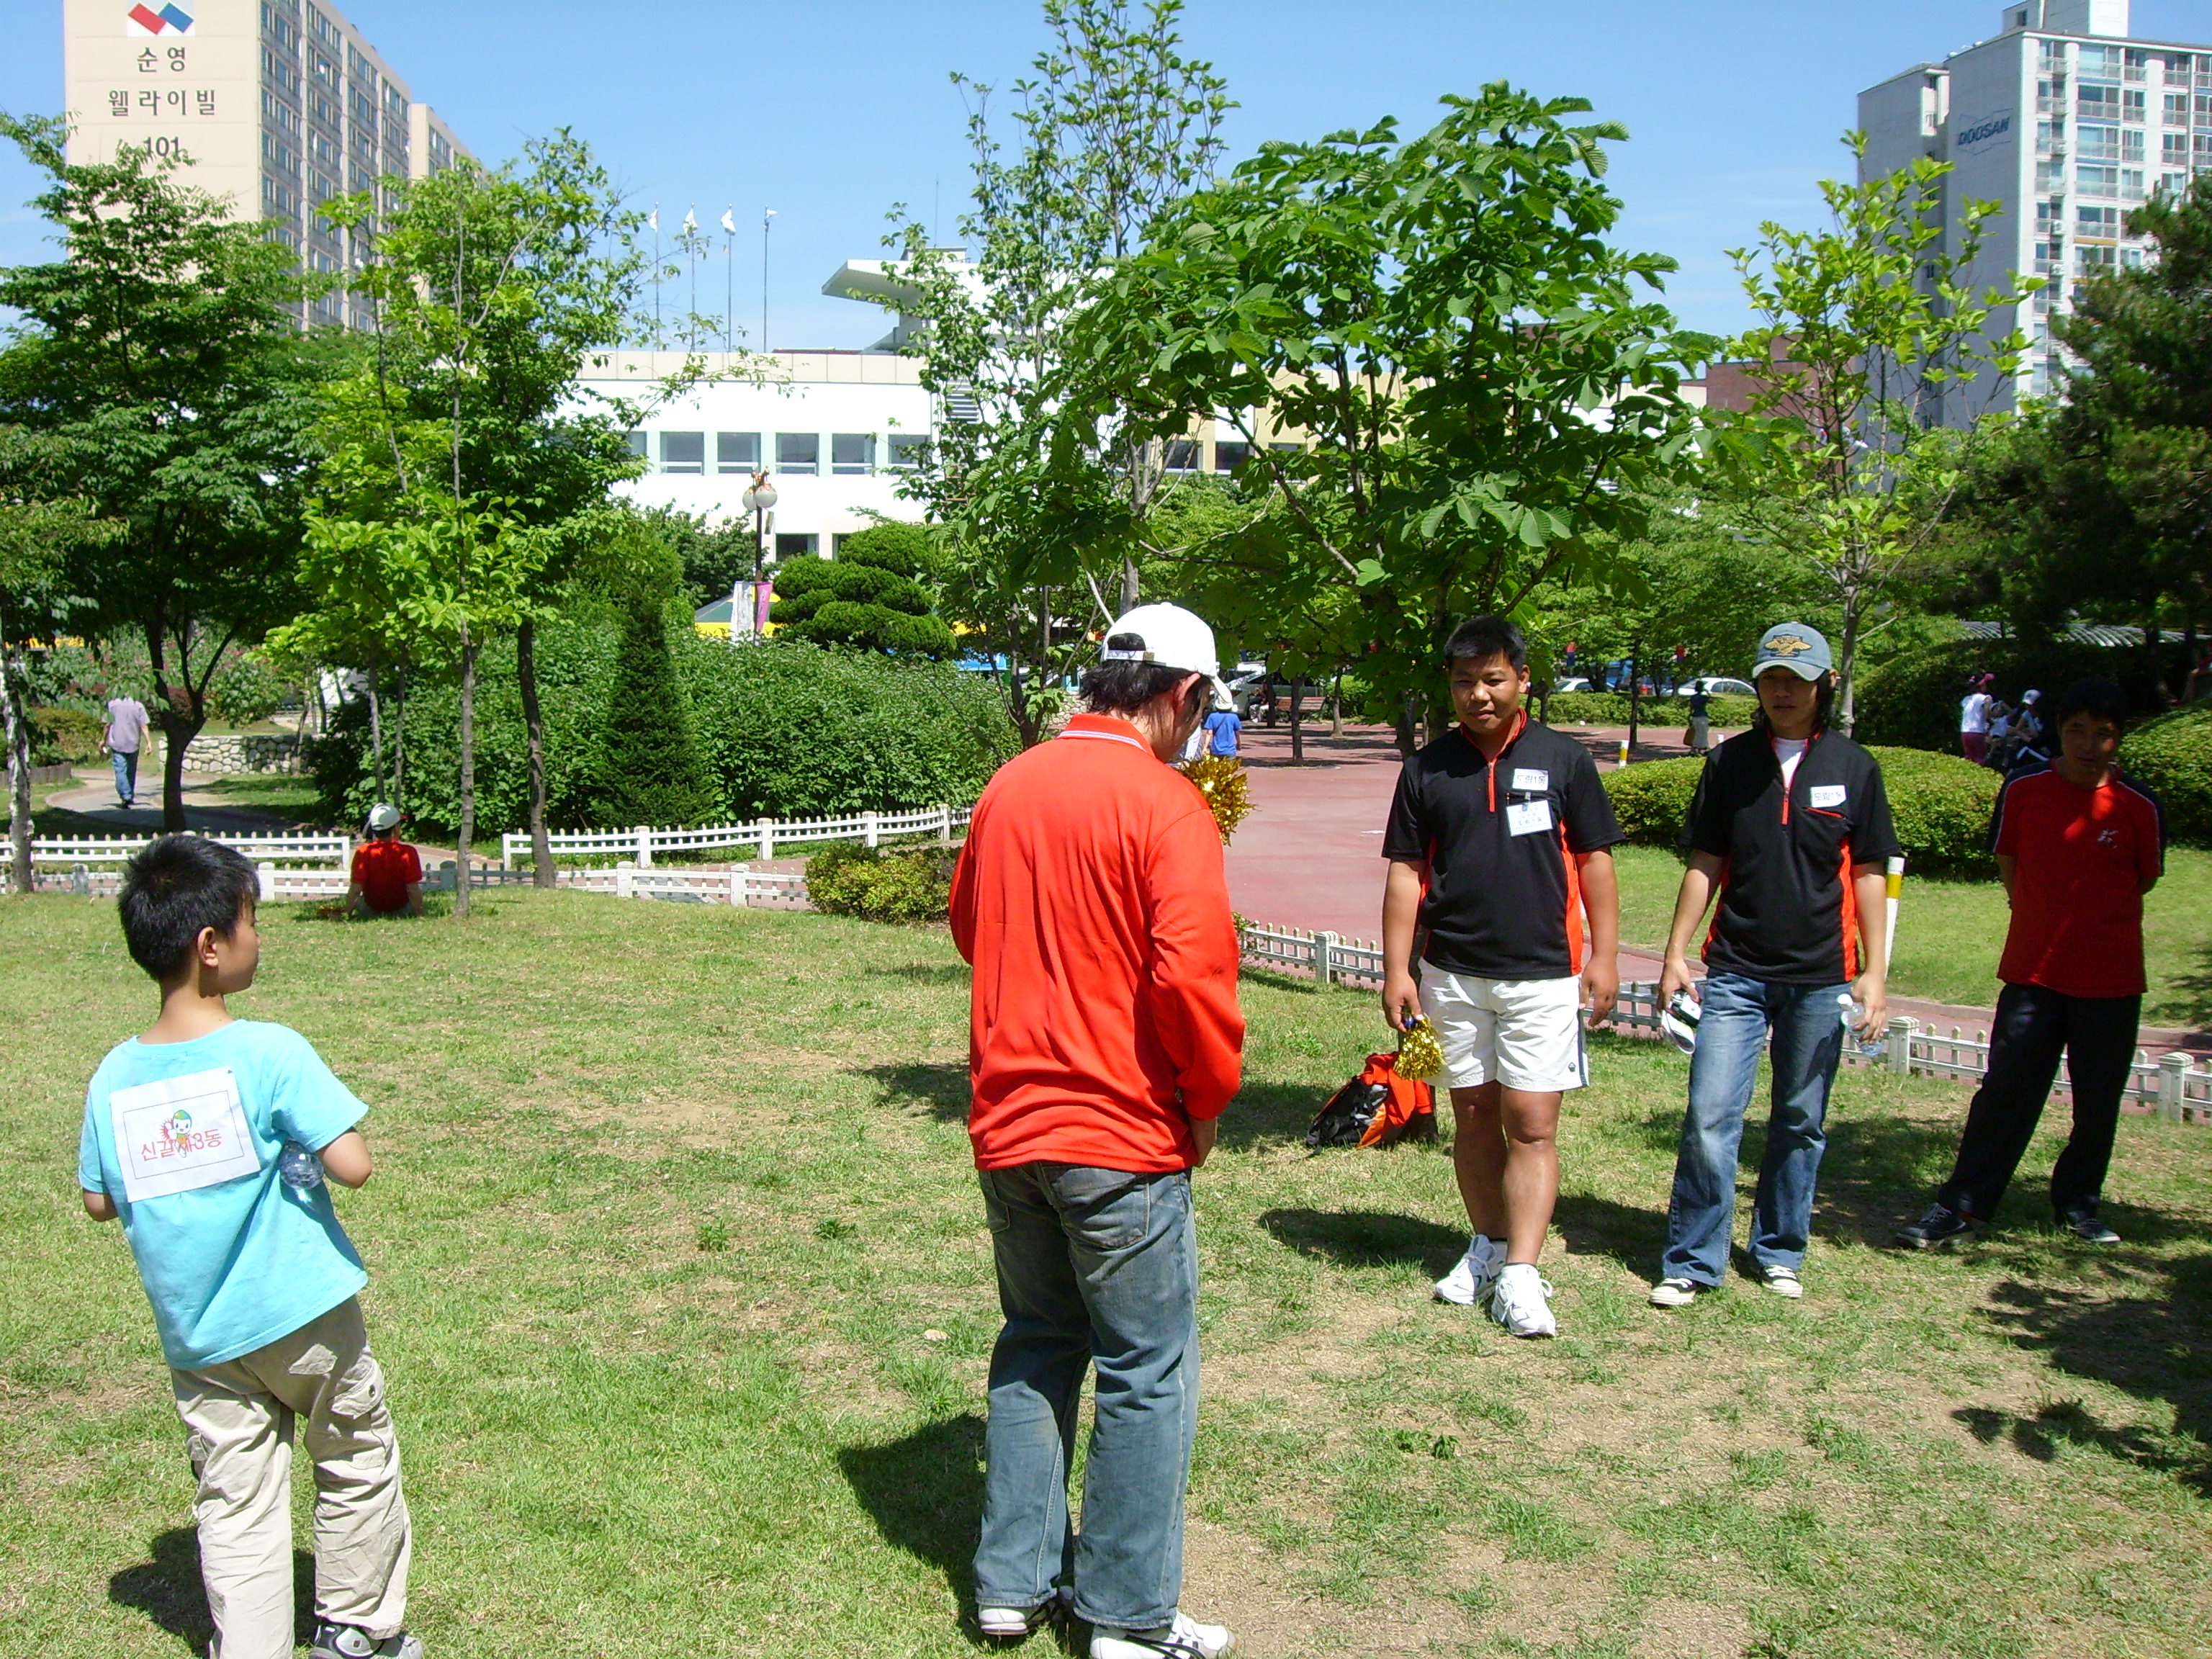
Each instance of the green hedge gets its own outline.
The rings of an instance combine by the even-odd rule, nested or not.
[[[97,716],[73,708],[33,708],[27,711],[32,766],[89,763],[99,759],[105,731],[103,721]]]
[[[2164,805],[2168,835],[2175,840],[2212,845],[2212,703],[2201,702],[2134,728],[2124,738],[2122,752],[2124,768],[2159,795]]]
[[[1573,692],[1552,695],[1543,706],[1550,724],[1556,726],[1579,724],[1626,726],[1631,718],[1630,697],[1621,692]],[[1639,699],[1639,724],[1647,728],[1686,727],[1689,713],[1686,699],[1677,697],[1647,697]],[[1757,711],[1756,697],[1738,696],[1711,698],[1708,715],[1715,728],[1747,727]]]
[[[821,816],[972,801],[997,765],[1018,750],[1018,739],[993,687],[943,665],[907,662],[774,641],[738,647],[699,638],[686,623],[670,641],[707,786],[701,821]],[[617,667],[618,627],[612,622],[559,623],[541,629],[536,652],[546,726],[547,815],[554,828],[618,827],[601,769]],[[528,816],[526,742],[511,641],[483,650],[476,708],[477,828],[485,836],[526,826]],[[450,830],[458,815],[458,689],[450,684],[416,687],[406,702],[407,808],[422,829]],[[373,795],[365,699],[342,710],[330,740],[311,748],[310,763],[333,821],[356,821]],[[390,766],[393,712],[388,695],[385,705],[386,765]]]
[[[1986,672],[1996,675],[1994,693],[2014,706],[2027,689],[2040,689],[2046,703],[2075,682],[2094,677],[2116,680],[2134,707],[2147,713],[2162,708],[2164,702],[2141,651],[2069,642],[2033,645],[2016,641],[1979,641],[1960,639],[1917,647],[1863,669],[1855,689],[1855,735],[1860,742],[1957,754],[1960,750],[1958,714],[1970,674]]]
[[[1960,758],[1886,746],[1872,750],[1881,764],[1899,840],[1913,868],[1925,872],[1984,870],[1986,835],[1999,780],[1995,773]],[[1677,847],[1704,763],[1694,757],[1638,764],[1603,775],[1603,781],[1622,827],[1632,842]]]
[[[854,844],[842,844],[815,854],[808,862],[806,875],[809,900],[817,910],[884,922],[919,922],[946,919],[955,854],[936,848],[902,852],[871,849]]]

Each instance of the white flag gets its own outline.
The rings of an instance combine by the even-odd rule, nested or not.
[[[657,234],[659,230],[657,204],[648,216],[648,225],[651,229]]]
[[[695,209],[689,209],[682,223],[681,229],[687,234],[696,233],[697,228]]]
[[[733,216],[733,208],[726,208],[725,213],[721,216],[720,223],[726,233],[734,234],[737,228]]]

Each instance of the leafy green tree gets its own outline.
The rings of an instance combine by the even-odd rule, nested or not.
[[[37,637],[51,642],[63,620],[77,607],[64,584],[71,553],[109,540],[115,527],[97,519],[84,498],[55,495],[52,479],[62,469],[57,443],[15,427],[0,425],[0,732],[4,734],[9,817],[9,882],[17,895],[32,891],[30,749],[22,647]]]
[[[1826,180],[1820,187],[1834,222],[1821,231],[1796,231],[1765,221],[1758,244],[1731,252],[1758,322],[1730,349],[1749,362],[1756,390],[1751,417],[1736,422],[1720,453],[1737,483],[1739,518],[1778,544],[1799,545],[1831,586],[1837,615],[1838,724],[1851,729],[1857,654],[1912,560],[1929,548],[1962,483],[1958,441],[1929,434],[1938,417],[1973,418],[2018,368],[2025,341],[2017,331],[1994,337],[1988,328],[1994,311],[2024,301],[2039,284],[2031,277],[1978,288],[1972,279],[1997,203],[1967,199],[1956,206],[1954,241],[1946,248],[1942,208],[1951,164],[1923,156],[1887,176],[1860,185]],[[1855,156],[1864,154],[1863,134],[1845,137]]]
[[[1644,525],[1648,494],[1668,480],[1692,439],[1662,307],[1647,297],[1672,262],[1617,249],[1606,240],[1621,206],[1601,183],[1617,125],[1569,124],[1585,100],[1540,100],[1498,82],[1474,99],[1449,98],[1445,118],[1422,137],[1401,142],[1392,121],[1306,144],[1270,143],[1221,185],[1179,202],[1154,222],[1146,252],[1123,264],[1070,328],[1069,372],[1054,386],[1073,411],[1057,432],[1062,453],[1082,443],[1083,416],[1118,404],[1164,438],[1222,410],[1253,449],[1247,471],[1269,507],[1252,518],[1248,603],[1329,628],[1376,705],[1411,746],[1416,713],[1435,701],[1434,653],[1455,622],[1472,611],[1517,611],[1548,584],[1589,578]]]
[[[351,278],[374,315],[373,360],[341,404],[324,487],[346,514],[362,522],[444,525],[428,544],[448,560],[412,615],[448,629],[461,679],[460,863],[466,869],[474,829],[473,708],[477,659],[487,630],[514,629],[522,699],[532,737],[532,829],[539,883],[553,880],[544,814],[544,724],[535,675],[535,626],[569,576],[564,556],[577,542],[561,527],[603,504],[610,484],[639,470],[623,435],[637,417],[628,406],[576,404],[573,383],[586,356],[628,337],[646,264],[629,238],[636,222],[586,146],[564,131],[527,145],[521,160],[492,171],[466,161],[422,179],[382,181],[383,203],[366,192],[325,207],[326,216],[363,233],[378,215],[368,263]],[[465,883],[454,914],[468,914]]]
[[[951,630],[934,611],[936,595],[927,579],[935,564],[929,533],[920,526],[886,522],[851,536],[831,560],[811,556],[786,560],[777,568],[770,620],[783,635],[817,644],[943,659],[957,654],[958,647]]]
[[[687,701],[678,676],[667,630],[667,605],[648,592],[640,592],[627,605],[603,743],[598,798],[609,823],[678,826],[697,823],[707,811],[709,795]]]
[[[1036,742],[1059,702],[1058,685],[1089,651],[1086,621],[1103,623],[1138,601],[1145,522],[1176,487],[1162,445],[1090,399],[1085,435],[1048,469],[1043,459],[1063,419],[1061,400],[1045,388],[1063,366],[1065,333],[1107,265],[1136,251],[1148,221],[1206,175],[1221,153],[1220,123],[1231,105],[1209,64],[1185,56],[1178,32],[1182,0],[1044,0],[1052,44],[1014,87],[1017,139],[1010,149],[990,119],[991,88],[954,76],[974,96],[968,128],[975,157],[972,209],[960,226],[978,248],[972,267],[933,244],[927,226],[907,218],[889,239],[904,248],[902,311],[924,325],[912,348],[923,357],[923,381],[941,400],[934,441],[905,488],[952,531],[958,568],[947,574],[947,612],[1006,659],[1008,706],[1026,742]]]
[[[33,204],[60,232],[63,259],[0,270],[0,305],[16,313],[0,356],[0,418],[46,434],[60,446],[63,493],[81,497],[118,530],[94,556],[76,558],[70,586],[91,603],[81,624],[94,635],[127,627],[144,640],[152,670],[152,719],[164,738],[163,824],[170,831],[185,828],[182,774],[185,747],[208,720],[207,689],[228,660],[299,608],[292,570],[322,385],[345,345],[299,334],[289,310],[304,289],[289,253],[205,192],[177,181],[176,163],[125,145],[111,162],[70,164],[62,121],[0,116],[0,128],[48,181]]]

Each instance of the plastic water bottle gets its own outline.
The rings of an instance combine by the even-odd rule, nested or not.
[[[296,1144],[288,1143],[278,1161],[279,1176],[286,1186],[296,1192],[305,1193],[324,1183],[325,1172],[319,1158],[313,1152]]]
[[[1865,1009],[1847,991],[1838,995],[1839,1012],[1846,1045],[1852,1048],[1859,1056],[1871,1062],[1886,1059],[1887,1050],[1887,1033],[1862,1040],[1857,1036],[1857,1028],[1865,1017]]]

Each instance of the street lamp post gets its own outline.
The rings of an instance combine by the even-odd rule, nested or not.
[[[779,497],[765,470],[753,474],[753,484],[742,494],[742,506],[753,513],[756,522],[756,554],[754,576],[755,585],[763,580],[769,561],[768,538],[773,522],[773,509]],[[732,640],[737,636],[734,594],[732,623]],[[757,606],[757,590],[756,585],[754,603]]]

